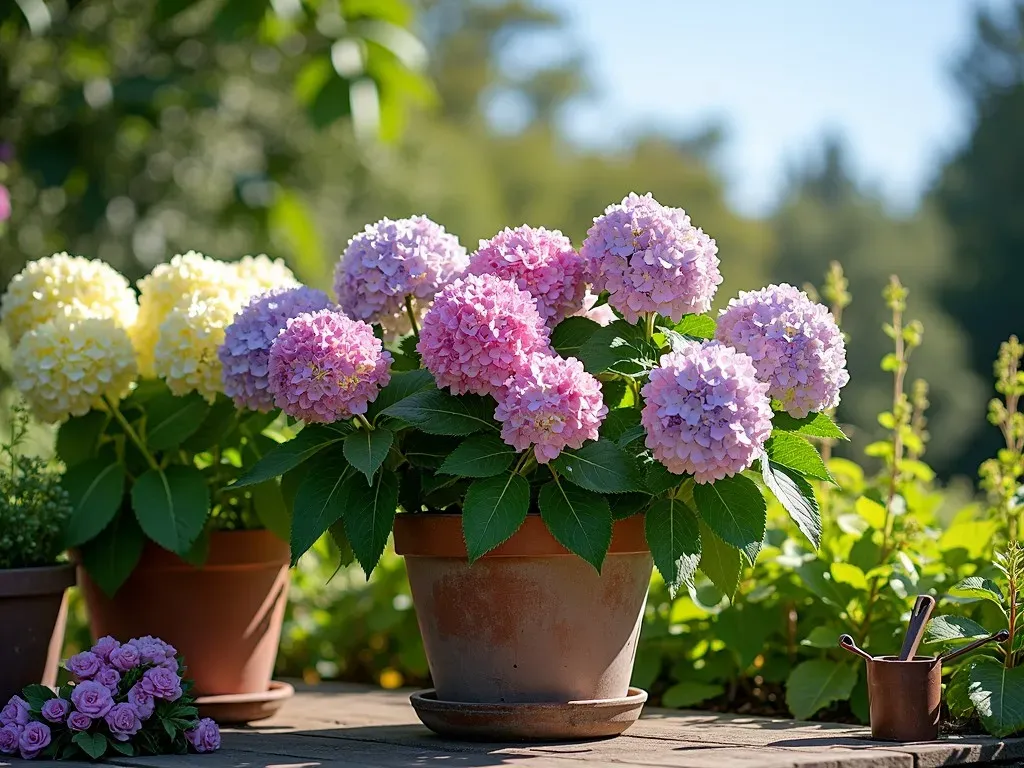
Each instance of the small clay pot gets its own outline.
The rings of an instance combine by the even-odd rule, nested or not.
[[[149,542],[136,568],[113,597],[104,594],[80,565],[78,576],[86,601],[93,638],[110,635],[120,640],[151,634],[173,644],[184,657],[190,676],[194,679],[197,696],[257,693],[268,692],[278,649],[289,585],[289,545],[267,530],[214,532],[211,536],[208,560],[199,568]]]
[[[901,661],[895,656],[880,656],[866,662],[872,737],[879,740],[909,742],[934,740],[938,737],[941,697],[941,662],[938,658],[917,656],[911,660]]]
[[[466,554],[460,514],[398,514],[395,526],[395,551],[404,556],[423,642],[438,700],[450,702],[493,703],[559,703],[623,698],[627,696],[653,563],[645,538],[642,515],[616,522],[611,547],[600,574],[592,566],[556,542],[539,516],[530,514],[521,528],[508,540],[470,566]]]
[[[66,620],[66,589],[75,583],[74,566],[68,563],[53,566],[0,570],[0,706],[29,684],[55,685],[62,649]]]

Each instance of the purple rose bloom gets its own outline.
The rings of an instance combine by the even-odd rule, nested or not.
[[[66,663],[65,668],[80,680],[88,680],[94,677],[103,667],[103,661],[99,656],[89,650],[72,656]]]
[[[0,725],[7,726],[25,726],[29,721],[29,715],[30,707],[27,701],[16,695],[9,700],[5,707],[0,712]]]
[[[146,671],[141,682],[142,690],[155,698],[174,701],[181,697],[182,693],[180,678],[173,672],[163,667],[155,667]]]
[[[20,733],[20,726],[12,725],[7,725],[0,728],[0,754],[14,754],[18,749]]]
[[[112,667],[104,667],[93,679],[105,686],[110,690],[112,694],[116,696],[118,692],[118,685],[122,676],[119,671]]]
[[[41,714],[43,718],[52,723],[60,723],[64,721],[70,710],[70,704],[66,700],[59,698],[52,698],[45,702],[41,709]]]
[[[109,661],[112,666],[120,671],[125,672],[138,666],[141,662],[141,655],[138,648],[134,645],[130,643],[119,646],[111,651],[109,657]]]
[[[38,721],[32,721],[27,724],[19,736],[19,746],[21,757],[25,759],[33,759],[51,743],[51,733],[48,726]]]
[[[197,724],[196,728],[190,730],[185,732],[185,736],[189,743],[197,753],[211,752],[219,749],[221,742],[219,727],[211,718],[203,718]]]
[[[113,701],[110,690],[101,683],[94,681],[86,681],[76,686],[71,693],[71,700],[77,710],[88,717],[95,718],[100,718],[105,716],[113,706]]]
[[[155,698],[142,689],[141,684],[135,684],[129,691],[127,695],[128,703],[134,707],[142,720],[146,720],[151,717],[155,708]]]
[[[120,642],[108,635],[103,637],[98,640],[91,650],[96,655],[100,657],[103,662],[110,663],[111,655],[113,651],[121,646]]]
[[[81,712],[75,711],[69,715],[67,722],[68,728],[72,731],[87,731],[92,725],[93,719]]]
[[[131,641],[131,644],[137,648],[142,663],[147,664],[159,665],[169,657],[173,658],[176,653],[176,649],[168,644],[157,638],[150,636],[144,636]]]
[[[105,717],[105,720],[113,737],[119,741],[128,741],[130,737],[138,733],[142,725],[139,714],[131,704],[127,703],[115,704]]]

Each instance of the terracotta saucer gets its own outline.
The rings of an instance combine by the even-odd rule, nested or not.
[[[627,696],[622,698],[561,703],[474,703],[439,701],[433,689],[415,693],[410,697],[412,705],[423,724],[439,735],[467,740],[503,742],[514,741],[560,741],[605,738],[619,735],[637,720],[648,697],[646,691],[631,687]]]
[[[293,686],[285,682],[271,681],[270,687],[266,692],[207,696],[197,698],[196,703],[201,717],[210,717],[220,724],[242,724],[266,719],[273,716],[294,693]]]

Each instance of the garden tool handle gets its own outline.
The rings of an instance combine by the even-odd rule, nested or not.
[[[925,627],[935,606],[935,599],[928,595],[919,595],[916,600],[901,651],[899,657],[899,661],[912,659],[916,653],[924,632]]]
[[[958,657],[968,653],[992,641],[1001,642],[1005,642],[1009,637],[1009,630],[1003,629],[991,635],[979,639],[961,648],[939,656],[939,660],[944,664]]]
[[[839,645],[846,650],[859,656],[868,661],[872,661],[873,657],[869,654],[857,646],[852,636],[848,634],[842,634],[839,638]]]

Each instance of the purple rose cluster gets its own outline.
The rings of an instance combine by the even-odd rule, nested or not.
[[[152,723],[155,727],[157,740],[167,738],[161,722],[161,708],[177,704],[177,709],[169,714],[178,720],[194,721],[194,726],[183,731],[182,736],[194,752],[209,752],[219,748],[220,738],[218,726],[208,718],[198,720],[183,686],[176,649],[158,638],[147,636],[134,639],[122,644],[110,636],[101,638],[90,650],[76,654],[66,661],[65,667],[75,681],[55,692],[40,686],[29,686],[24,697],[14,696],[0,712],[0,754],[18,754],[25,759],[34,759],[50,746],[61,747],[73,744],[76,733],[100,733],[110,741],[129,743]]]

